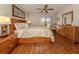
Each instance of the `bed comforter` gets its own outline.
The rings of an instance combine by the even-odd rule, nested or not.
[[[17,29],[17,34],[18,38],[24,38],[37,37],[46,37],[50,38],[53,43],[54,41],[54,37],[52,31],[47,28],[43,27],[29,27],[24,29],[18,30]]]

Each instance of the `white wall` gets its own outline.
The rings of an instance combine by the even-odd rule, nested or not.
[[[41,19],[39,18],[44,17],[50,17],[51,19],[52,20],[56,20],[53,18],[56,18],[52,16],[54,15],[46,15],[38,13],[31,13],[33,14],[29,14],[30,19],[31,21],[31,25],[36,26],[40,26],[41,24]],[[52,24],[53,22],[53,21],[51,22]],[[54,21],[54,22],[55,22],[56,21]]]
[[[12,5],[10,4],[0,4],[0,15],[9,16],[11,16],[12,12]]]
[[[55,24],[57,22],[56,18],[56,14],[55,12],[52,16],[52,24]]]
[[[12,4],[0,4],[0,15],[12,17]],[[16,6],[22,10],[25,11],[21,6],[17,4]]]
[[[67,5],[63,8],[62,9],[62,10],[57,13],[57,15],[59,19],[57,22],[57,24],[61,25],[62,23],[62,14],[66,13],[70,11],[73,11],[73,22],[74,26],[79,26],[79,5],[73,5],[75,4],[71,5]]]
[[[40,19],[40,14],[33,14],[35,13],[31,14],[30,13],[29,17],[30,15],[31,25],[38,26],[41,24]]]

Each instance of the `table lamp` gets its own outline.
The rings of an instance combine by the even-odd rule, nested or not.
[[[30,27],[31,24],[31,21],[29,19],[28,23]]]
[[[11,24],[10,17],[2,16],[0,16],[0,24]]]
[[[4,33],[8,32],[8,34],[10,29],[9,24],[11,24],[11,22],[10,17],[4,16],[0,16],[0,36],[4,36]]]

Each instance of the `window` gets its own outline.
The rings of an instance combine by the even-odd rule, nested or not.
[[[51,18],[45,17],[46,18],[41,18],[41,22],[42,26],[46,26],[49,25],[50,27],[51,22]]]

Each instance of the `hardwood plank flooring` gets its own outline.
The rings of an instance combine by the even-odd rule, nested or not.
[[[76,48],[75,48],[77,45],[76,45],[69,41],[67,41],[68,39],[58,34],[55,35],[55,42],[54,43],[36,43],[36,44],[34,44],[33,43],[31,44],[31,43],[28,43],[28,44],[20,44],[19,45],[15,47],[15,49],[11,52],[11,54],[73,54],[73,53],[78,53],[78,51],[79,49],[77,49],[77,51],[76,51]],[[78,46],[79,46],[79,45]]]

